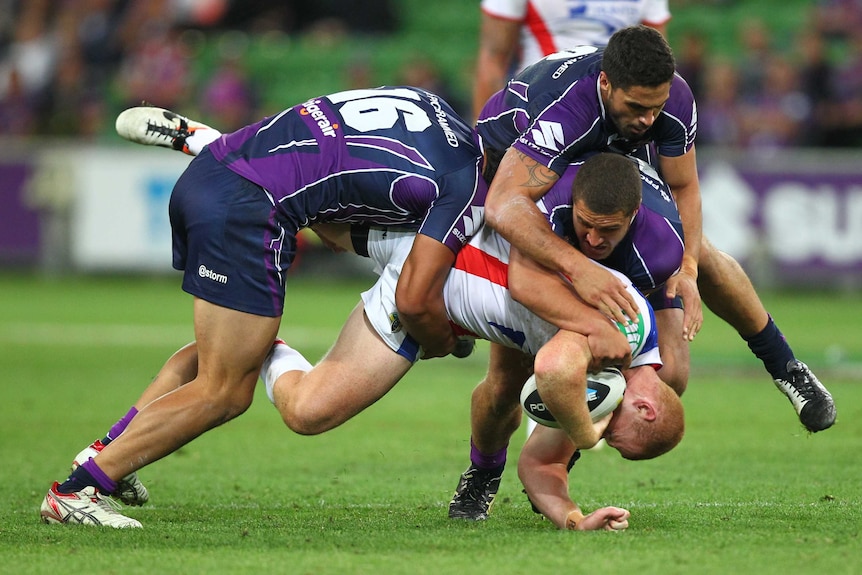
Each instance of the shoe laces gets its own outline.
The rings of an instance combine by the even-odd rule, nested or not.
[[[462,493],[467,496],[470,500],[483,503],[487,503],[489,496],[489,484],[494,478],[493,473],[483,472],[478,469],[474,468],[464,474],[465,484],[465,488]]]
[[[87,495],[92,503],[100,508],[104,511],[111,514],[118,513],[120,512],[122,508],[121,504],[109,496],[104,494],[94,487],[92,493],[88,493]]]
[[[810,372],[804,364],[797,360],[792,360],[787,367],[788,376],[790,385],[798,395],[805,397],[809,397],[815,394],[815,381]]]

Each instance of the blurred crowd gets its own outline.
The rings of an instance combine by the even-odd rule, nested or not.
[[[674,42],[679,72],[690,82],[698,103],[698,144],[750,148],[806,146],[825,147],[862,147],[862,0],[821,0],[812,3],[806,27],[780,42],[764,20],[752,18],[742,20],[735,31],[739,55],[733,58],[712,55],[703,35],[697,30],[687,30]]]
[[[331,0],[306,3],[278,0],[0,0],[0,135],[97,137],[109,130],[116,111],[146,99],[167,107],[187,111],[192,100],[201,118],[216,118],[221,129],[231,130],[260,118],[258,85],[266,81],[248,74],[241,42],[224,42],[216,63],[201,74],[197,49],[206,35],[236,30],[239,38],[270,33],[377,34],[394,32],[400,23],[388,0],[364,0],[348,3]],[[673,31],[671,39],[682,75],[690,82],[698,101],[699,144],[750,148],[804,146],[846,147],[862,145],[862,0],[819,0],[812,2],[806,27],[790,38],[777,38],[766,22],[756,19],[743,20],[736,31],[737,55],[715,55],[706,34],[698,30]],[[452,89],[433,60],[423,53],[408,60],[402,70],[403,83],[418,85],[443,93],[457,109],[470,98]],[[379,84],[357,56],[344,73],[344,87]]]

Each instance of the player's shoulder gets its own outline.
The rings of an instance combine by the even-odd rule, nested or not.
[[[586,45],[580,45],[550,54],[527,67],[524,72],[531,71],[534,76],[541,77],[548,77],[552,80],[575,80],[581,77],[592,75],[597,75],[601,68],[601,60],[604,49],[602,46]]]

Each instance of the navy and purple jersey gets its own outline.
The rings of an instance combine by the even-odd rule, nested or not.
[[[683,229],[677,206],[669,189],[652,167],[644,162],[635,160],[639,165],[642,184],[642,203],[627,233],[608,258],[601,260],[602,264],[627,276],[642,293],[648,294],[664,284],[680,267],[684,250]],[[575,176],[583,161],[572,164],[544,197],[537,202],[540,209],[548,218],[555,232],[577,248],[579,242],[574,230],[573,215],[572,186]]]
[[[278,216],[289,234],[319,222],[356,223],[408,226],[443,243],[457,253],[482,221],[487,186],[480,176],[480,153],[471,128],[440,97],[420,89],[404,87],[384,87],[374,89],[347,91],[313,99],[222,137],[207,146],[213,156],[230,170],[261,187],[277,210]]]
[[[647,144],[654,144],[658,154],[670,157],[682,156],[692,148],[696,136],[697,116],[693,95],[687,83],[677,74],[672,81],[669,98],[660,114],[641,140],[631,141],[622,139],[603,105],[600,93],[599,78],[603,48],[591,46],[580,46],[571,50],[550,55],[530,66],[508,82],[507,86],[490,98],[481,112],[477,125],[482,147],[490,158],[499,157],[511,146],[557,173],[562,175],[569,165],[587,153],[599,151],[613,151],[630,154],[636,151],[642,159],[652,162]]]

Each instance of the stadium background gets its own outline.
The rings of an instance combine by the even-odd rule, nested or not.
[[[169,271],[169,235],[165,207],[172,184],[189,159],[124,143],[112,131],[117,112],[145,98],[228,131],[316,95],[349,88],[399,83],[424,86],[444,96],[467,117],[478,31],[478,3],[449,0],[427,3],[416,0],[364,0],[348,4],[321,1],[314,9],[293,2],[202,0],[140,2],[125,0],[66,3],[58,14],[47,0],[5,1],[0,73],[0,189],[4,224],[0,230],[0,265],[56,273],[87,271]],[[855,289],[862,283],[862,112],[862,84],[853,79],[862,63],[862,41],[824,16],[828,8],[841,2],[705,0],[671,1],[670,39],[680,65],[698,97],[701,123],[698,144],[707,236],[742,262],[758,285]],[[306,258],[297,269],[362,273],[362,264],[331,264],[310,239],[308,247],[318,257]],[[825,44],[824,68],[800,56],[804,33],[816,30]],[[858,10],[837,20],[851,30],[862,18]],[[832,107],[827,115],[816,109],[819,97]],[[830,74],[838,88],[827,90],[823,74]],[[28,74],[13,73],[16,55]],[[730,105],[718,98],[735,87]],[[746,95],[754,82],[760,87],[755,95]]]
[[[607,449],[587,453],[573,476],[573,494],[585,509],[620,503],[634,512],[631,530],[619,535],[557,533],[532,513],[514,473],[517,445],[510,450],[510,464],[492,520],[478,526],[448,521],[444,510],[469,452],[469,393],[486,369],[485,349],[464,360],[421,362],[383,401],[337,430],[312,438],[288,434],[261,392],[247,414],[142,471],[155,500],[147,507],[128,511],[147,525],[141,533],[55,528],[38,524],[36,511],[50,481],[66,476],[69,458],[126,410],[168,355],[193,337],[189,297],[178,289],[179,274],[168,272],[170,250],[165,205],[172,183],[189,159],[175,153],[131,145],[112,134],[112,120],[125,104],[113,75],[106,84],[93,84],[82,109],[68,93],[34,124],[27,122],[33,99],[0,98],[0,362],[4,394],[0,407],[0,480],[6,488],[0,498],[0,572],[17,573],[259,573],[264,572],[329,573],[555,573],[580,567],[647,574],[862,573],[860,552],[862,449],[862,360],[859,235],[860,157],[857,148],[697,148],[706,188],[730,190],[705,211],[727,215],[709,230],[748,255],[745,263],[760,285],[782,288],[759,290],[800,357],[812,365],[836,397],[840,417],[834,429],[811,436],[803,432],[790,406],[734,332],[707,312],[706,327],[692,345],[693,380],[686,394],[687,430],[682,446],[657,461],[631,463]],[[270,32],[248,37],[229,31],[192,32],[188,91],[175,106],[191,114],[209,114],[202,97],[224,53],[235,53],[259,92],[253,117],[347,85],[348,73],[372,64],[363,84],[394,83],[405,61],[417,70],[415,56],[430,58],[456,97],[467,98],[478,23],[477,2],[390,0],[398,19],[397,31],[384,36],[341,34],[330,25],[289,35]],[[315,360],[325,352],[368,278],[319,281],[316,273],[363,273],[348,266],[358,258],[332,258],[310,246],[292,283],[282,335]],[[707,38],[712,53],[743,61],[736,26],[755,12],[767,18],[778,46],[791,46],[797,31],[810,24],[811,1],[672,2],[671,40],[679,56],[684,32]],[[6,61],[11,7],[30,5],[100,7],[113,0],[0,0],[0,60]],[[382,25],[390,21],[371,8],[353,11]],[[205,119],[219,125],[230,121],[225,113]],[[794,250],[803,250],[801,265],[787,259]],[[828,245],[830,258],[807,251]],[[139,2],[156,11],[159,0]],[[339,5],[322,0],[315,7]]]

